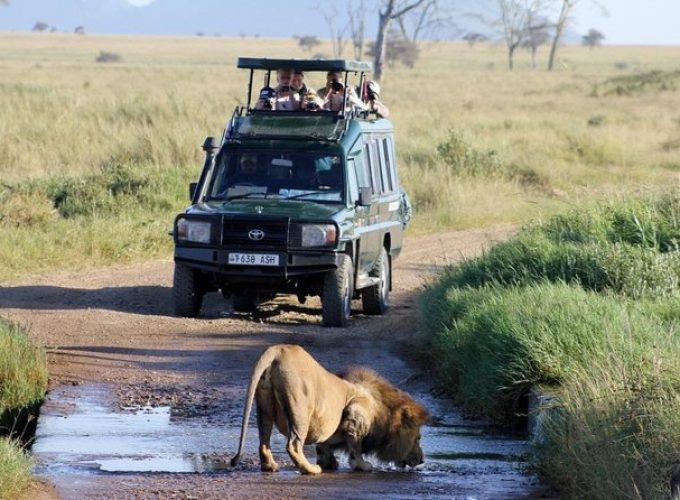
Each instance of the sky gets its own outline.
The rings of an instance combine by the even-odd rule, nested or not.
[[[241,34],[271,37],[289,37],[295,35],[313,35],[326,38],[328,31],[320,8],[327,9],[332,2],[324,0],[108,0],[10,0],[10,6],[0,8],[0,31],[29,31],[37,21],[45,22],[61,31],[72,32],[76,26],[84,26],[89,33],[111,33],[193,35],[199,32],[211,35],[237,36]],[[605,16],[592,0],[580,0],[574,14],[573,32],[580,35],[594,27],[606,35],[605,43],[618,44],[680,45],[680,0],[602,0],[598,2],[609,13]],[[484,1],[462,0],[451,0],[458,13],[459,33],[474,25],[464,13],[475,11]],[[377,16],[373,12],[368,21],[369,33],[377,27]],[[488,4],[494,5],[494,0],[487,0]],[[342,6],[345,2],[335,3]]]

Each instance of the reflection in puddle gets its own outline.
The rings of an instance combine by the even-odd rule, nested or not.
[[[53,390],[42,408],[33,449],[37,465],[35,473],[52,476],[88,473],[214,473],[229,471],[228,461],[236,448],[240,432],[240,418],[226,411],[220,415],[210,415],[210,421],[203,417],[185,418],[173,416],[169,407],[145,407],[134,409],[113,410],[107,386],[69,386]],[[476,428],[462,422],[423,428],[422,445],[427,455],[426,462],[414,473],[435,482],[454,480],[451,476],[463,474],[499,474],[520,475],[527,442],[511,437],[488,434],[483,427]],[[239,473],[259,471],[257,452],[257,431],[252,417],[246,445],[247,454],[243,466],[237,469]],[[276,459],[290,473],[295,472],[286,453],[284,437],[275,432],[271,440]],[[314,449],[309,446],[305,452],[313,461]],[[343,456],[340,470],[347,471],[347,462]],[[381,467],[377,464],[377,470],[392,471],[394,467]]]

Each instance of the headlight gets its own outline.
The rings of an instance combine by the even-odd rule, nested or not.
[[[303,224],[301,227],[301,241],[302,247],[314,247],[335,246],[337,238],[337,233],[336,226],[332,224]]]
[[[207,244],[211,242],[211,224],[210,222],[181,219],[177,221],[177,240],[201,243]]]

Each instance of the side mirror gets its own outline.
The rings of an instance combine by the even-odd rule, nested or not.
[[[193,201],[196,191],[198,184],[197,182],[191,182],[189,185],[189,198],[192,202]]]
[[[357,204],[359,206],[368,206],[372,203],[372,199],[373,193],[371,187],[360,187],[359,190],[359,196]]]
[[[202,146],[202,149],[207,153],[213,153],[213,155],[215,151],[219,149],[219,145],[217,141],[214,137],[208,136],[205,140]]]

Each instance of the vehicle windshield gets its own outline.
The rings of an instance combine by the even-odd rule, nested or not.
[[[227,201],[246,198],[279,198],[300,200],[344,202],[344,180],[343,165],[340,156],[309,153],[277,153],[257,151],[226,151],[218,155],[208,193],[208,201]]]

